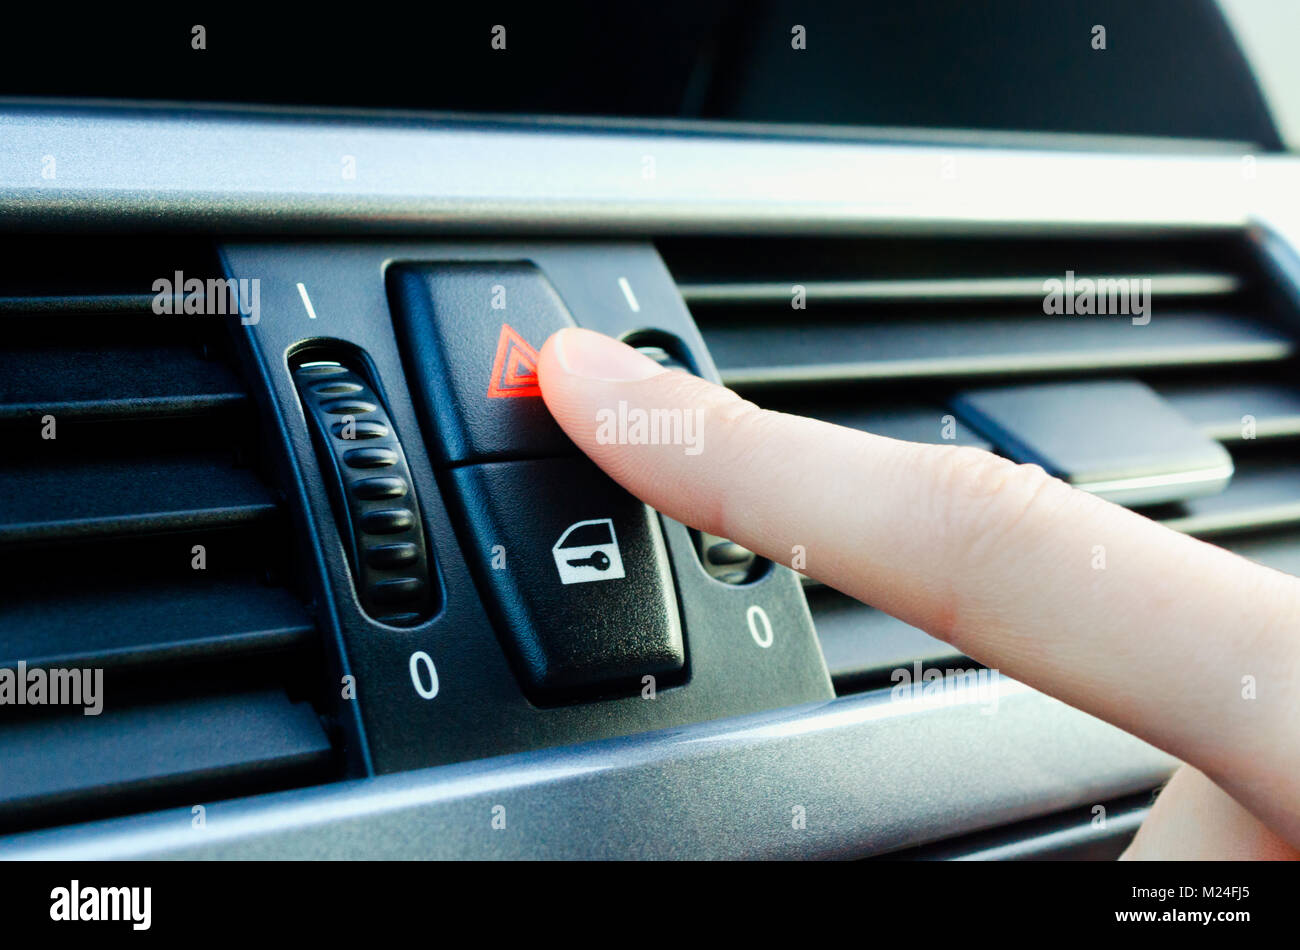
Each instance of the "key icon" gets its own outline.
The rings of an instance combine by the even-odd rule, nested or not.
[[[563,585],[620,579],[626,576],[613,524],[610,518],[579,521],[567,527],[551,550]]]
[[[572,566],[591,566],[601,571],[607,570],[611,563],[607,554],[602,550],[597,550],[585,559],[569,560],[568,564]]]

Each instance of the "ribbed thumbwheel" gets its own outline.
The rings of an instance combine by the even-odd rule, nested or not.
[[[340,532],[346,547],[358,598],[365,612],[381,623],[410,627],[429,616],[432,598],[428,556],[420,511],[406,458],[383,403],[366,377],[338,361],[317,360],[300,364],[293,374],[317,447],[323,473],[329,483]]]

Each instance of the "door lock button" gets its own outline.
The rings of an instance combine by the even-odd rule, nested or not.
[[[580,695],[613,695],[637,692],[647,675],[655,677],[657,688],[681,679],[685,669],[685,647],[667,553],[656,513],[622,489],[585,457],[466,465],[453,471],[467,554],[499,632],[529,692],[544,702]]]

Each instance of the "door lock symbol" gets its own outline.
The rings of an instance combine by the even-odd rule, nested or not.
[[[553,546],[552,553],[563,585],[620,579],[626,576],[611,518],[577,521],[567,528]]]

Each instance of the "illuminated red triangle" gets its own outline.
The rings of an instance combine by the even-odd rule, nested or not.
[[[487,395],[491,398],[541,396],[536,369],[539,356],[537,351],[512,328],[507,324],[502,324]]]

